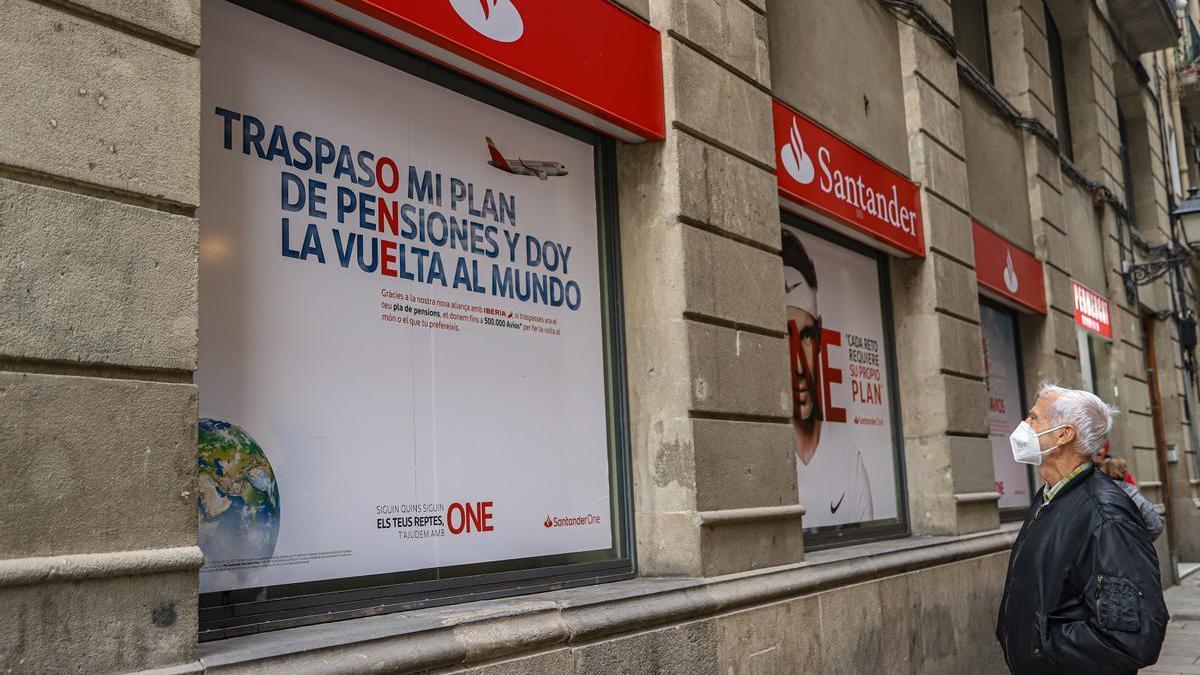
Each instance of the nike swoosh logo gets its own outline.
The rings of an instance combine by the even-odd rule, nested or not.
[[[803,282],[797,282],[793,284],[789,285],[785,283],[785,293],[790,293],[794,289],[799,286],[803,284]]]
[[[845,497],[844,491],[843,493],[836,503],[831,502],[831,513],[836,513],[840,507]]]

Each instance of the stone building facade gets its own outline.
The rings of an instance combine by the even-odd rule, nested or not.
[[[0,0],[0,267],[0,452],[9,467],[0,500],[0,665],[7,672],[107,672],[834,673],[1004,673],[992,627],[1016,524],[1002,509],[992,453],[982,310],[1010,316],[1020,348],[1018,397],[1028,406],[1042,380],[1088,387],[1120,408],[1110,451],[1127,457],[1144,493],[1165,509],[1171,528],[1158,542],[1164,586],[1175,583],[1177,562],[1200,560],[1200,477],[1195,426],[1196,378],[1176,320],[1198,306],[1193,266],[1135,288],[1126,284],[1125,267],[1171,255],[1160,246],[1182,237],[1170,214],[1197,179],[1198,86],[1179,28],[1200,15],[1159,0],[619,0],[660,33],[665,139],[616,145],[615,201],[618,209],[635,577],[612,582],[199,641],[196,469],[201,237],[201,4],[206,1]],[[805,527],[818,509],[798,486],[780,222],[822,232],[823,220],[782,214],[774,110],[782,104],[919,188],[924,255],[879,254],[892,357],[899,511],[887,535],[847,542]],[[981,301],[975,232],[984,229],[1040,263],[1045,311],[1015,311]],[[1077,281],[1110,303],[1110,339],[1077,326]]]

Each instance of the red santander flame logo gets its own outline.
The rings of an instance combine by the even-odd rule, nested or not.
[[[554,524],[552,520],[548,515],[545,520],[543,525],[547,528],[551,528]]]
[[[521,14],[512,0],[448,0],[451,7],[466,24],[481,35],[497,42],[511,43],[520,39],[524,33],[524,24]]]

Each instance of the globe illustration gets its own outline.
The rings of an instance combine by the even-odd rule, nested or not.
[[[228,422],[202,418],[199,422],[198,447],[198,468],[199,544],[205,556],[205,565],[236,569],[252,560],[269,558],[273,553],[279,531],[280,509],[279,493],[273,470],[263,449],[244,429]]]

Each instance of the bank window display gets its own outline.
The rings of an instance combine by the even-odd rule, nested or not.
[[[200,618],[202,637],[209,638],[398,609],[623,578],[632,574],[624,403],[610,140],[295,7],[280,5],[269,16],[216,0],[203,3],[200,254],[199,467]]]
[[[1016,462],[1013,457],[1009,440],[1011,433],[1025,417],[1026,406],[1018,330],[1018,318],[1015,312],[990,301],[982,300],[980,308],[988,408],[988,435],[991,446],[996,491],[1000,496],[998,503],[1002,519],[1020,519],[1030,504],[1034,485],[1032,469],[1029,465]]]
[[[1023,367],[1018,327],[1022,313],[1038,321],[1049,312],[1045,291],[1045,274],[1043,264],[1034,255],[1001,236],[977,219],[972,221],[976,279],[980,294],[980,319],[987,399],[988,438],[991,448],[995,487],[1001,519],[1020,519],[1030,502],[1033,484],[1030,466],[1014,460],[1009,441],[1010,435],[1025,417],[1028,402],[1024,398]]]
[[[822,231],[788,215],[781,234],[793,407],[791,423],[794,435],[800,504],[805,505],[806,546],[811,549],[907,532],[899,431],[890,309],[886,297],[886,257],[872,250]]]

